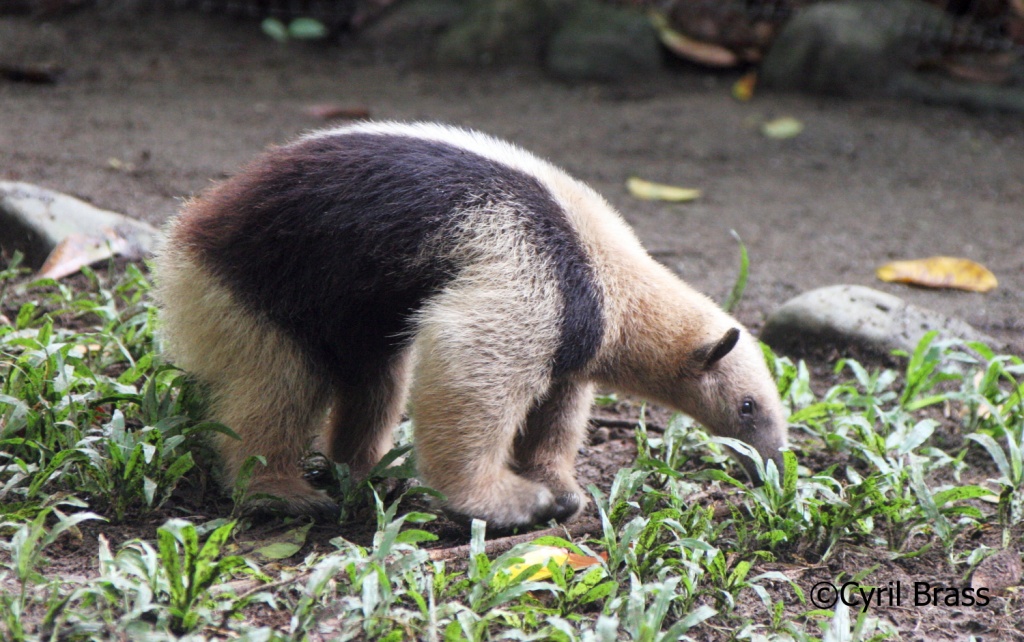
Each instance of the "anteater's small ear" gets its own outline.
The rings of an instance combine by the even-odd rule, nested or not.
[[[710,369],[736,346],[740,336],[740,331],[736,328],[731,328],[725,334],[717,343],[707,345],[698,350],[698,357],[703,361],[702,370],[706,371]]]

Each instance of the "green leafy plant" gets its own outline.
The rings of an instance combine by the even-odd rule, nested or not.
[[[943,349],[934,343],[939,331],[934,330],[925,334],[909,356],[905,374],[906,380],[904,390],[900,397],[900,406],[907,411],[912,411],[944,401],[950,395],[941,393],[930,394],[940,382],[959,379],[960,375],[943,371],[941,367],[943,360]]]
[[[214,529],[200,547],[198,532],[194,524],[181,520],[171,520],[157,530],[159,557],[167,582],[171,631],[182,634],[195,630],[201,619],[200,607],[209,599],[208,591],[216,583],[224,581],[236,569],[245,566],[245,560],[239,556],[223,555],[223,549],[237,522],[228,522]]]
[[[736,281],[729,295],[722,305],[723,309],[727,312],[732,312],[741,299],[745,290],[749,274],[749,258],[747,250],[738,233],[734,230],[730,230],[730,233],[737,242],[740,250],[740,266]]]
[[[10,561],[1,565],[12,573],[18,588],[17,592],[0,591],[0,617],[5,629],[5,639],[16,640],[28,639],[22,617],[33,598],[32,588],[41,584],[49,584],[53,592],[58,592],[57,583],[48,579],[39,572],[39,567],[43,560],[43,551],[67,532],[76,528],[78,524],[88,520],[103,519],[94,513],[82,512],[66,515],[59,511],[56,505],[51,505],[39,511],[33,521],[19,525],[8,523],[0,523],[0,532],[15,528],[9,541],[0,540],[0,550],[6,551]],[[58,503],[66,506],[79,507],[79,503],[72,500]],[[46,523],[51,516],[56,517],[57,523],[48,528]]]
[[[962,578],[997,546],[992,526],[1002,526],[1002,544],[1012,544],[1022,522],[1024,362],[978,344],[946,345],[929,335],[912,352],[903,371],[868,367],[848,358],[838,363],[824,392],[807,364],[763,352],[791,417],[791,448],[781,468],[760,461],[764,485],[753,488],[727,453],[744,445],[710,438],[693,420],[677,415],[658,427],[642,414],[635,431],[636,460],[600,490],[590,487],[601,528],[589,541],[549,536],[491,555],[480,524],[473,529],[469,555],[449,549],[442,563],[427,548],[439,532],[417,497],[431,492],[409,487],[415,464],[407,454],[407,425],[400,428],[399,445],[363,483],[338,466],[328,492],[339,498],[346,530],[361,520],[366,531],[325,544],[311,524],[281,526],[303,536],[272,560],[231,539],[248,524],[168,522],[154,535],[112,546],[88,511],[129,524],[183,508],[175,501],[203,482],[201,434],[228,428],[197,423],[203,391],[157,356],[156,317],[144,271],[131,266],[113,277],[87,270],[74,287],[53,281],[28,282],[17,268],[0,271],[0,305],[10,324],[0,326],[0,637],[7,639],[197,639],[210,635],[241,640],[341,639],[426,640],[544,639],[558,642],[693,639],[799,639],[883,638],[892,634],[876,611],[822,610],[803,603],[804,582],[828,561],[845,565],[873,561],[851,577],[866,585],[917,555],[938,563],[935,574]],[[558,564],[524,566],[534,545],[552,545],[601,560],[578,572]],[[58,573],[58,555],[93,556],[82,575]],[[241,475],[235,499],[247,492],[247,475]],[[604,402],[625,405],[629,401],[608,395]],[[783,573],[764,564],[784,563]]]
[[[94,497],[96,506],[118,522],[134,511],[157,510],[195,463],[188,448],[191,436],[206,429],[192,424],[180,402],[180,372],[159,363],[153,352],[155,312],[145,298],[150,285],[138,268],[130,268],[118,282],[107,285],[93,271],[85,270],[93,289],[76,293],[48,279],[31,285],[47,290],[48,304],[57,307],[48,312],[32,301],[21,304],[13,331],[0,331],[0,482],[9,494],[27,502],[65,489]],[[55,327],[54,318],[69,314],[93,324],[89,330],[74,332]]]
[[[1022,456],[1022,431],[1019,427],[1015,430],[1009,431],[1004,436],[1006,446],[1004,447],[988,434],[980,433],[969,434],[967,438],[983,447],[995,463],[1000,475],[994,482],[1000,489],[998,507],[999,520],[1003,528],[1004,546],[1008,544],[1010,528],[1019,523],[1024,515],[1024,456]]]
[[[182,445],[190,432],[181,430],[188,421],[185,417],[175,416],[158,421],[157,425],[135,430],[126,430],[124,414],[115,409],[109,422],[93,435],[86,434],[76,451],[88,457],[89,466],[85,470],[92,482],[91,489],[94,493],[109,498],[114,521],[123,521],[130,510],[137,507],[157,509],[167,500],[177,484],[194,465],[192,453],[183,449]]]

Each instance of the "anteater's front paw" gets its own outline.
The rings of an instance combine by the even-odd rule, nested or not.
[[[486,520],[489,532],[508,532],[525,529],[554,520],[561,522],[567,521],[578,513],[583,504],[582,496],[573,491],[562,491],[555,493],[545,485],[514,476],[494,485],[488,492],[477,491],[453,498],[449,496],[446,512],[452,519],[467,524],[473,519]]]

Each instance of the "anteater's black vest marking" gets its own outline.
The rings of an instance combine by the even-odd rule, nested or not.
[[[458,238],[458,225],[465,221],[467,208],[491,202],[511,203],[523,216],[529,240],[551,262],[564,300],[559,346],[551,365],[555,378],[578,370],[594,356],[603,338],[602,298],[589,257],[561,208],[536,178],[457,146],[413,137],[362,133],[341,134],[305,140],[266,154],[239,175],[206,197],[207,213],[191,227],[190,240],[206,264],[247,306],[272,320],[301,345],[312,362],[344,383],[357,384],[408,342],[409,318],[424,301],[457,275],[459,268],[448,249]]]

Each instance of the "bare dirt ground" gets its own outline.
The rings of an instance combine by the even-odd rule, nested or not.
[[[623,212],[652,251],[696,286],[721,300],[734,281],[739,255],[728,230],[735,229],[750,249],[752,276],[739,316],[755,328],[775,306],[806,289],[838,283],[859,283],[889,291],[915,303],[959,317],[1024,351],[1024,122],[1019,117],[979,114],[886,100],[838,100],[765,94],[744,105],[730,98],[731,76],[677,70],[615,88],[554,82],[529,69],[474,72],[439,70],[357,43],[282,46],[263,35],[256,23],[164,12],[114,18],[84,12],[49,24],[19,19],[0,19],[0,58],[17,62],[56,62],[67,70],[62,81],[52,87],[0,82],[0,177],[37,183],[158,224],[174,213],[183,199],[235,169],[266,146],[330,124],[303,112],[304,107],[322,102],[367,108],[372,118],[441,121],[476,128],[514,141],[592,184]],[[922,290],[876,282],[873,268],[893,258],[913,258],[938,254],[965,256],[984,263],[1000,278],[1000,287],[988,295]],[[630,175],[702,189],[705,196],[697,203],[679,206],[637,201],[626,193],[623,182]],[[758,123],[778,115],[799,118],[807,128],[795,140],[772,140],[758,134]]]
[[[182,200],[229,173],[265,147],[330,124],[304,111],[311,105],[329,103],[368,109],[372,118],[440,121],[476,128],[513,141],[562,166],[603,193],[635,227],[649,249],[691,283],[721,301],[732,287],[738,264],[738,249],[728,230],[737,230],[751,254],[751,279],[737,315],[756,330],[774,307],[806,289],[838,283],[866,284],[962,319],[1024,352],[1024,123],[1019,117],[972,113],[879,99],[841,100],[764,94],[744,104],[730,98],[731,76],[676,69],[623,86],[570,85],[553,81],[528,68],[471,72],[435,69],[358,42],[281,46],[260,33],[258,24],[179,13],[113,17],[84,12],[52,23],[0,18],[0,62],[56,62],[67,70],[57,85],[34,85],[0,81],[0,179],[28,181],[75,195],[98,205],[159,224],[175,213]],[[875,281],[874,267],[889,260],[937,254],[966,256],[986,264],[1001,279],[998,289],[986,295],[916,289]],[[888,614],[911,639],[953,639],[981,632],[1005,639],[1015,634],[1009,617],[938,611]],[[582,456],[581,476],[606,487],[615,470],[633,457],[631,432],[617,429]],[[623,184],[629,175],[701,189],[704,198],[684,206],[631,199]],[[823,567],[806,561],[807,582],[875,563],[868,551],[848,550]],[[929,555],[917,567],[886,565],[881,580],[930,576],[954,583],[938,555]],[[761,121],[780,116],[796,117],[807,126],[801,136],[780,142],[758,133]],[[95,534],[54,556],[71,573],[89,573]],[[195,520],[224,513],[226,507],[193,491],[168,513],[190,512]],[[114,545],[136,535],[152,535],[159,519],[129,527],[102,527]],[[633,406],[613,414],[627,419],[637,415]],[[323,527],[321,546],[338,531]]]

